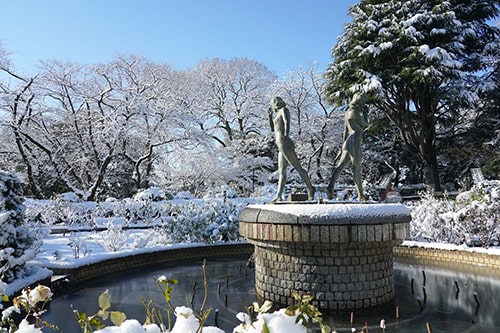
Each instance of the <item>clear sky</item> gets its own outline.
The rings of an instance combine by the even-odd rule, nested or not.
[[[154,62],[167,64],[179,70],[193,67],[203,59],[244,57],[261,62],[277,75],[281,75],[285,72],[316,63],[319,69],[325,69],[331,59],[331,50],[349,18],[347,14],[348,7],[358,2],[354,0],[137,0],[0,0],[0,42],[7,51],[11,53],[10,59],[19,72],[27,74],[35,72],[40,60],[55,60],[89,64],[110,62],[120,55],[132,54],[142,56]]]

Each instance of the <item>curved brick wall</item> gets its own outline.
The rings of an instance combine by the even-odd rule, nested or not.
[[[426,247],[417,245],[407,245],[405,244],[394,248],[394,254],[398,261],[404,263],[427,266],[448,269],[463,272],[483,275],[487,276],[500,277],[500,255],[485,253],[480,250],[475,251],[456,249],[438,249],[430,247]]]
[[[157,265],[164,263],[180,261],[184,261],[192,259],[205,259],[219,257],[224,257],[242,255],[246,255],[250,256],[253,251],[253,246],[245,243],[235,243],[231,244],[227,244],[184,247],[166,249],[162,251],[152,252],[137,254],[125,257],[112,258],[104,261],[72,269],[63,269],[49,268],[55,273],[51,283],[51,288],[57,292],[64,292],[69,288],[76,287],[80,284],[100,277],[104,275],[148,266]]]

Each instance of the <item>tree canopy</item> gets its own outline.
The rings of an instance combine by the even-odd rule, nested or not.
[[[332,52],[333,60],[327,71],[327,95],[329,100],[339,105],[344,103],[354,92],[364,92],[370,95],[370,103],[385,114],[399,129],[401,137],[408,147],[420,156],[426,168],[426,181],[440,191],[438,155],[436,149],[438,135],[443,127],[449,127],[461,119],[464,112],[477,112],[482,100],[480,95],[498,88],[498,83],[493,80],[491,73],[499,68],[492,66],[490,59],[498,57],[500,35],[498,28],[489,24],[491,19],[497,16],[499,1],[421,0],[387,1],[373,0],[363,0],[349,9],[353,20],[345,25],[344,33],[340,37]]]

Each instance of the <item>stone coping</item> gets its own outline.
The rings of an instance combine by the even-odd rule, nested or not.
[[[111,258],[106,260],[72,269],[50,268],[54,273],[50,282],[51,288],[56,294],[67,292],[69,289],[76,288],[80,285],[104,275],[151,266],[184,261],[189,260],[208,259],[218,257],[246,256],[250,257],[253,252],[253,246],[247,243],[238,243],[192,246],[188,247],[170,248],[160,251],[151,252],[136,254],[124,257]]]
[[[295,224],[324,225],[347,225],[370,224],[393,223],[408,223],[411,219],[411,215],[409,209],[404,205],[397,203],[391,204],[383,203],[364,203],[350,202],[348,203],[304,204],[289,203],[273,204],[250,205],[243,209],[239,216],[240,221],[251,223]]]
[[[393,250],[395,258],[402,263],[427,266],[455,270],[461,272],[476,274],[495,277],[500,277],[500,255],[456,249],[448,249],[425,247],[414,245],[403,245],[395,246]]]

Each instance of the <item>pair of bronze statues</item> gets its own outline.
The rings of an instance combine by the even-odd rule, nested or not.
[[[345,115],[345,122],[342,148],[339,160],[334,169],[327,187],[326,192],[328,199],[332,199],[334,185],[343,170],[350,160],[353,165],[354,182],[359,202],[364,200],[361,172],[361,164],[362,160],[361,151],[362,134],[368,125],[367,108],[365,104],[365,100],[362,94],[357,93],[353,96]],[[279,173],[278,190],[271,202],[281,201],[284,200],[284,192],[287,176],[287,168],[289,164],[299,173],[307,188],[308,200],[314,199],[315,190],[306,171],[302,167],[295,151],[295,146],[289,135],[290,131],[290,113],[285,103],[281,97],[276,96],[271,99],[271,105],[268,110],[271,129],[275,134],[276,144],[279,150],[278,161],[278,169]]]

